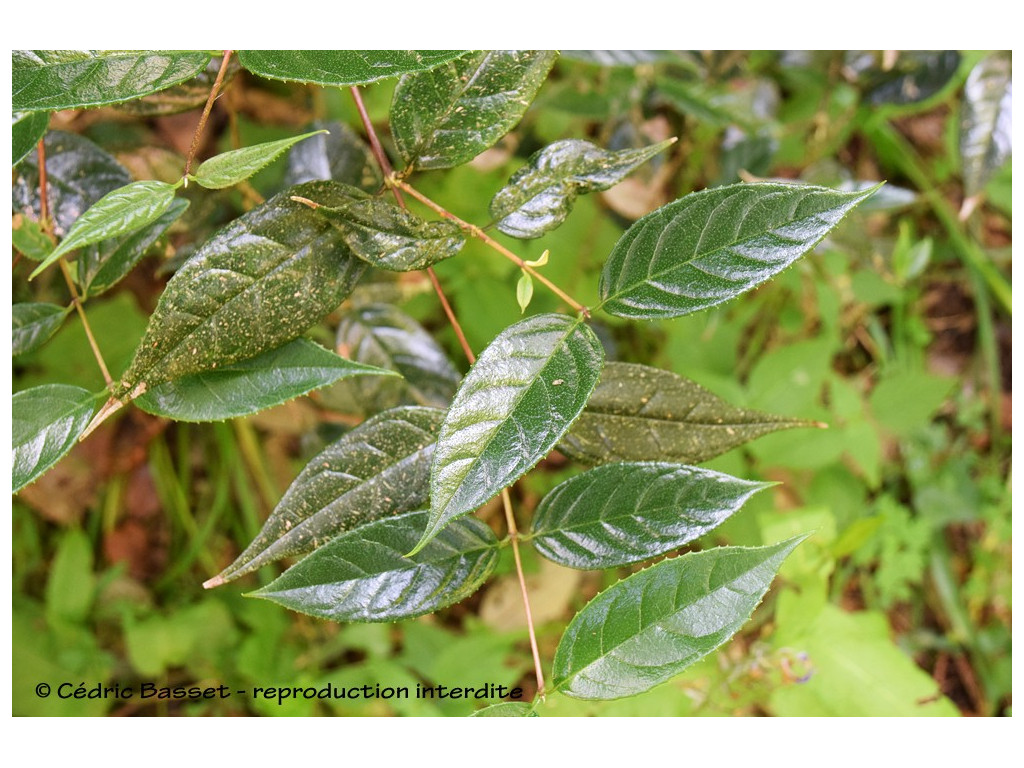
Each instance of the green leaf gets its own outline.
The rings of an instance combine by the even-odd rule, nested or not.
[[[189,201],[176,196],[166,212],[149,225],[139,231],[88,246],[80,251],[77,261],[77,281],[81,288],[83,298],[100,295],[112,287],[131,271],[146,254],[148,250],[184,213],[189,206]]]
[[[232,186],[249,178],[276,159],[294,145],[310,137],[325,133],[324,129],[285,139],[262,143],[222,153],[203,162],[197,169],[193,178],[201,186],[212,189],[220,189]]]
[[[205,68],[211,57],[205,52],[155,51],[41,51],[12,51],[12,105],[14,110],[62,110],[123,102],[158,91],[196,76]]]
[[[12,355],[20,355],[34,350],[40,347],[54,334],[70,311],[70,307],[67,308],[47,303],[17,303],[12,306]]]
[[[16,393],[12,399],[12,436],[13,440],[12,473],[13,492],[19,491],[49,469],[71,449],[90,421],[94,410],[94,396],[80,387],[61,384],[47,384]]]
[[[811,422],[733,407],[694,382],[671,372],[638,364],[609,362],[605,367],[598,385],[579,419],[557,447],[570,458],[590,464],[623,461],[664,460],[688,464],[702,462],[775,430],[812,426]]]
[[[553,664],[554,687],[569,696],[588,699],[611,699],[640,694],[671,678],[727,641],[742,627],[766,593],[781,563],[804,537],[761,548],[724,547],[665,560],[610,587],[587,604],[570,623],[557,648]]]
[[[873,105],[901,105],[918,103],[931,97],[944,88],[956,74],[961,60],[960,54],[955,50],[939,51],[910,50],[901,52],[894,65],[882,61],[861,74],[866,88],[866,99]],[[858,69],[855,63],[851,68]]]
[[[22,214],[15,214],[12,218],[12,245],[24,256],[34,261],[41,261],[54,249],[54,243],[43,231],[38,221],[28,218]]]
[[[402,377],[401,381],[394,379],[369,383],[364,387],[359,380],[351,382],[360,402],[372,401],[380,409],[403,404],[411,404],[447,408],[454,396],[462,377],[432,336],[414,320],[392,305],[373,304],[352,311],[342,316],[336,335],[336,348],[344,357],[366,364],[397,371]]]
[[[364,525],[340,535],[302,560],[269,585],[249,594],[269,599],[293,610],[334,621],[393,621],[422,615],[461,601],[477,590],[493,570],[498,560],[497,539],[488,526],[470,517],[449,527],[411,559],[403,556],[417,541],[426,521],[427,511],[415,511]]]
[[[560,52],[564,58],[604,67],[634,67],[646,64],[652,64],[662,61],[678,60],[678,56],[671,51],[649,50],[564,50]]]
[[[12,165],[16,166],[28,154],[33,151],[48,129],[50,115],[46,112],[15,112],[12,116]]]
[[[714,471],[668,463],[605,464],[561,483],[543,499],[535,514],[531,536],[540,553],[556,563],[581,570],[602,569],[639,562],[674,550],[715,528],[733,514],[755,493],[771,485],[743,480]]]
[[[543,83],[557,56],[553,51],[506,51],[478,52],[423,73],[403,76],[396,87],[391,112],[391,127],[399,151],[410,167],[425,169],[449,168],[468,162],[495,143],[518,123]]]
[[[49,624],[54,627],[69,624],[81,624],[87,619],[94,597],[96,581],[93,571],[93,558],[92,545],[87,535],[82,530],[72,529],[62,534],[46,585],[46,613]]]
[[[46,157],[48,213],[54,225],[54,233],[62,237],[87,209],[107,194],[132,182],[132,176],[115,158],[84,137],[61,131],[49,131],[43,139]],[[17,167],[12,192],[12,206],[36,220],[40,219],[40,182],[37,153],[30,153]]]
[[[502,331],[483,352],[462,383],[440,431],[431,474],[431,522],[415,552],[452,520],[471,512],[526,473],[546,455],[579,415],[596,385],[604,357],[603,347],[591,329],[580,321],[564,315],[542,314],[522,320]]]
[[[435,50],[413,51],[384,50],[374,51],[340,50],[243,50],[238,52],[238,58],[244,68],[258,75],[272,79],[310,83],[328,86],[349,86],[369,83],[406,74],[425,71],[464,55],[469,51],[445,51]]]
[[[618,183],[640,165],[672,144],[675,140],[671,139],[640,149],[606,151],[586,141],[572,139],[554,142],[531,156],[525,166],[515,173],[493,199],[490,206],[490,214],[497,222],[497,228],[505,234],[519,238],[535,238],[559,226],[569,214],[578,195],[605,190]]]
[[[278,348],[238,362],[158,384],[134,402],[147,412],[181,421],[216,421],[255,413],[347,377],[364,375],[397,376],[394,372],[351,362],[305,339],[296,339]]]
[[[965,191],[969,197],[980,193],[995,173],[1010,156],[1012,149],[1012,62],[1009,54],[1000,52],[988,55],[973,68],[966,82],[960,125],[960,151]]]
[[[532,278],[529,273],[524,271],[517,282],[516,293],[517,304],[520,306],[521,312],[525,313],[532,299],[534,288]]]
[[[500,702],[475,711],[468,716],[472,717],[539,717],[539,715],[535,712],[531,703],[525,702],[507,701],[509,702]]]
[[[296,337],[341,303],[364,271],[363,263],[353,257],[335,229],[309,208],[290,199],[292,195],[313,196],[330,201],[344,198],[333,182],[312,182],[290,188],[222,228],[189,259],[167,284],[130,367],[122,376],[113,394],[120,400],[166,381],[243,360],[275,348]]]
[[[335,121],[327,122],[315,122],[310,128],[328,130],[296,145],[289,151],[284,184],[292,185],[315,180],[332,180],[353,186],[371,193],[380,188],[383,182],[381,172],[367,143],[347,124]]]
[[[926,426],[957,384],[954,379],[937,377],[923,371],[913,370],[897,370],[881,380],[871,393],[869,401],[872,413],[885,431],[897,435],[907,435]]]
[[[350,187],[347,191],[352,201],[338,206],[317,205],[316,210],[337,228],[345,242],[357,256],[373,266],[393,271],[413,271],[422,269],[455,255],[466,242],[459,227],[451,221],[425,221],[414,214],[380,197],[374,197]]]
[[[601,275],[601,307],[613,315],[630,318],[653,319],[684,315],[722,303],[768,280],[818,244],[854,206],[871,195],[875,188],[863,192],[843,193],[820,187],[761,183],[733,185],[690,194],[657,210],[634,223],[615,246]]]
[[[340,534],[383,518],[422,508],[427,502],[430,464],[434,451],[434,441],[445,412],[437,409],[408,407],[384,412],[368,420],[329,446],[312,460],[291,485],[257,537],[239,557],[207,586],[213,586],[238,578],[280,558],[308,554]]]
[[[158,181],[139,181],[110,192],[86,210],[71,228],[63,241],[36,268],[29,277],[34,277],[64,254],[90,244],[135,232],[154,222],[168,210],[174,201],[176,186]]]

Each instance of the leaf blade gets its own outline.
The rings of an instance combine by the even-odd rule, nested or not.
[[[222,153],[206,160],[196,169],[194,180],[203,187],[211,189],[221,189],[232,186],[250,177],[275,160],[297,143],[316,135],[327,133],[327,130],[318,130],[294,137],[262,143]]]
[[[965,188],[968,198],[978,194],[1012,153],[1012,63],[1009,55],[998,53],[987,56],[972,69],[965,85],[960,127],[960,140],[959,144]]]
[[[69,452],[90,421],[94,408],[94,396],[82,388],[61,384],[46,384],[16,393],[12,399],[12,486],[15,493],[36,479]]]
[[[365,84],[406,74],[424,71],[464,55],[470,51],[365,51],[315,50],[295,51],[242,50],[237,53],[242,66],[251,72],[271,79],[312,83],[327,86],[348,86]]]
[[[705,309],[730,299],[766,281],[814,247],[854,207],[873,193],[876,187],[860,192],[843,193],[820,187],[761,183],[732,185],[690,194],[657,210],[634,223],[614,247],[600,278],[601,309],[625,318],[648,319],[676,317]]]
[[[518,322],[501,332],[484,351],[463,381],[440,430],[431,475],[431,520],[415,553],[451,520],[473,511],[538,463],[578,417],[596,384],[605,353],[590,327],[566,315],[537,315]]]
[[[595,570],[636,563],[677,549],[712,530],[737,511],[755,493],[771,485],[736,478],[719,472],[681,465],[649,462],[605,465],[576,476],[562,483],[545,496],[536,510],[531,531],[531,540],[544,557],[567,567],[584,570]]]
[[[27,155],[33,150],[45,134],[48,128],[50,116],[48,112],[15,112],[12,116],[12,166],[16,166]]]
[[[629,577],[600,594],[583,608],[566,630],[555,653],[553,668],[554,687],[575,698],[608,699],[637,695],[669,679],[728,640],[744,624],[767,591],[782,561],[804,537],[800,537],[761,548],[725,547],[669,559]]]
[[[12,356],[23,354],[39,348],[56,332],[69,312],[71,308],[45,303],[17,303],[12,306]]]
[[[306,557],[270,584],[250,594],[307,614],[335,621],[392,621],[423,615],[460,601],[474,592],[492,572],[498,560],[497,540],[490,528],[478,520],[467,518],[448,528],[412,559],[404,558],[403,553],[417,541],[428,512],[415,511],[370,523],[342,534]]]

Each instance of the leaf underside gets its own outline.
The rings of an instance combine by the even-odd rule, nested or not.
[[[429,613],[460,601],[476,591],[493,570],[498,560],[497,539],[489,527],[476,519],[466,518],[448,527],[411,559],[403,556],[416,542],[426,522],[427,511],[415,511],[366,524],[342,534],[309,555],[270,584],[250,594],[274,601],[291,609],[329,620],[375,622],[400,620]]]
[[[93,395],[82,388],[61,384],[47,384],[16,393],[12,399],[12,490],[16,493],[50,468],[72,448],[91,420],[95,403]]]
[[[556,651],[553,666],[554,687],[569,696],[587,699],[613,699],[642,693],[670,679],[727,641],[742,627],[766,593],[780,565],[803,537],[760,548],[724,547],[665,560],[619,582],[597,596],[578,613],[565,632]]]
[[[598,384],[583,413],[557,447],[570,458],[592,465],[618,461],[644,461],[663,460],[687,464],[700,463],[766,434],[783,429],[812,426],[811,422],[734,407],[694,382],[671,372],[638,364],[609,362],[605,366]]]
[[[960,150],[965,190],[968,196],[977,195],[1012,153],[1012,62],[1009,54],[997,53],[986,57],[972,70],[965,85],[960,131]]]
[[[603,310],[621,317],[644,319],[668,318],[688,314],[722,303],[768,280],[818,244],[854,206],[871,195],[875,190],[847,193],[819,187],[763,183],[734,185],[697,192],[668,204],[634,223],[616,244],[602,272],[600,290]]]
[[[376,50],[243,50],[238,52],[239,61],[247,70],[264,77],[279,80],[305,82],[328,86],[349,86],[369,83],[410,73],[425,71],[468,53],[468,51],[451,51],[429,50],[422,51]]]

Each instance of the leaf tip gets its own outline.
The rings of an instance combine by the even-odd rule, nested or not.
[[[222,574],[218,574],[218,575],[202,583],[203,589],[211,589],[222,585],[228,581]]]

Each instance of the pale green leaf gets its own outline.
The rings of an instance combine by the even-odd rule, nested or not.
[[[560,225],[571,211],[578,195],[609,189],[646,161],[673,143],[672,139],[640,149],[608,151],[586,141],[570,139],[554,142],[531,156],[525,166],[515,173],[494,197],[490,205],[490,213],[500,231],[516,238],[536,238]]]
[[[54,249],[54,243],[43,231],[38,221],[29,218],[22,214],[17,214],[12,217],[12,246],[27,258],[34,261],[41,261]]]
[[[395,372],[351,362],[305,339],[296,339],[280,347],[251,358],[158,384],[135,401],[136,405],[150,413],[181,421],[215,421],[251,414],[276,405],[347,377],[369,375],[398,377]]]
[[[418,547],[422,547],[450,521],[471,512],[526,473],[546,455],[577,418],[596,385],[604,357],[603,347],[591,329],[580,321],[564,315],[544,314],[524,319],[503,330],[481,354],[458,390],[440,432],[431,475],[431,521]]]
[[[327,201],[344,199],[333,182],[312,182],[290,188],[239,218],[212,236],[175,274],[166,287],[128,370],[121,376],[114,393],[119,400],[164,382],[250,358],[297,337],[343,301],[365,269],[363,263],[354,257],[341,240],[337,230],[306,206],[291,200],[291,195],[316,196]]]
[[[534,288],[532,278],[529,273],[524,271],[517,282],[516,295],[517,303],[524,314],[532,299]]]
[[[12,116],[12,165],[16,166],[27,155],[34,150],[47,131],[50,115],[46,112],[15,112]]]
[[[87,618],[94,598],[96,579],[93,573],[93,558],[92,545],[88,536],[80,529],[70,529],[61,536],[47,579],[45,597],[47,620],[52,627],[83,623]]]
[[[82,388],[61,384],[46,384],[16,393],[12,399],[12,437],[13,443],[12,466],[12,480],[13,492],[17,492],[51,467],[71,449],[90,421],[94,410],[95,396]]]
[[[387,411],[364,422],[314,457],[291,485],[257,537],[233,563],[207,585],[212,586],[232,580],[282,558],[306,554],[319,548],[338,535],[379,519],[422,508],[428,500],[430,462],[434,452],[434,441],[445,412],[436,409],[408,407]]]
[[[872,194],[875,188],[862,192],[844,194],[827,188],[766,183],[734,185],[697,192],[666,205],[634,223],[615,246],[601,275],[601,309],[621,317],[651,319],[684,315],[722,303],[770,279],[820,242],[852,208]]]
[[[159,181],[139,181],[110,192],[94,204],[76,221],[58,247],[47,256],[32,273],[33,278],[64,254],[87,245],[138,231],[157,220],[170,208],[175,198],[175,186]]]
[[[61,110],[117,103],[137,98],[163,89],[191,78],[202,72],[211,58],[208,53],[197,51],[117,51],[25,50],[12,52],[12,106],[15,111]]]
[[[324,129],[281,140],[267,142],[222,153],[203,162],[196,170],[193,178],[201,186],[212,189],[219,189],[229,187],[249,178],[276,159],[294,145],[315,135],[326,133]]]
[[[1009,53],[1001,52],[988,55],[972,69],[965,85],[964,98],[960,122],[960,152],[965,191],[969,197],[980,192],[995,173],[1009,157],[1012,151],[1012,62]]]
[[[425,71],[468,53],[468,51],[414,50],[242,50],[237,53],[242,66],[255,74],[272,79],[303,82],[329,86],[349,86],[369,83],[406,74]]]
[[[425,169],[449,168],[468,162],[495,143],[518,123],[543,83],[557,56],[554,51],[522,51],[504,50],[478,52],[423,73],[403,76],[396,88],[391,111],[391,126],[399,151],[410,167]]]
[[[531,539],[541,554],[559,564],[583,570],[610,568],[642,561],[674,550],[712,530],[738,510],[752,495],[771,484],[742,480],[719,472],[676,464],[656,463],[606,464],[566,480],[550,492],[538,506],[532,525]]]
[[[71,309],[47,303],[17,303],[12,306],[12,355],[24,354],[40,347],[56,332]]]
[[[507,701],[491,705],[475,711],[468,716],[473,717],[540,717],[534,710],[532,704],[527,702]]]
[[[488,526],[470,517],[450,526],[412,558],[403,556],[416,542],[426,522],[427,511],[414,511],[367,524],[341,534],[306,557],[270,584],[250,594],[254,596],[269,599],[293,610],[334,621],[393,621],[422,615],[461,601],[477,590],[493,570],[498,560],[497,539]]]
[[[592,464],[620,461],[648,461],[663,460],[689,464],[702,462],[775,430],[812,426],[811,422],[734,407],[694,382],[671,372],[638,364],[609,362],[605,367],[598,385],[580,417],[557,447],[572,459]]]
[[[642,693],[672,678],[728,640],[742,627],[764,596],[784,559],[801,542],[802,537],[760,548],[724,547],[665,560],[619,582],[592,599],[573,619],[558,645],[553,664],[553,687],[570,696],[589,699],[613,699]]]

